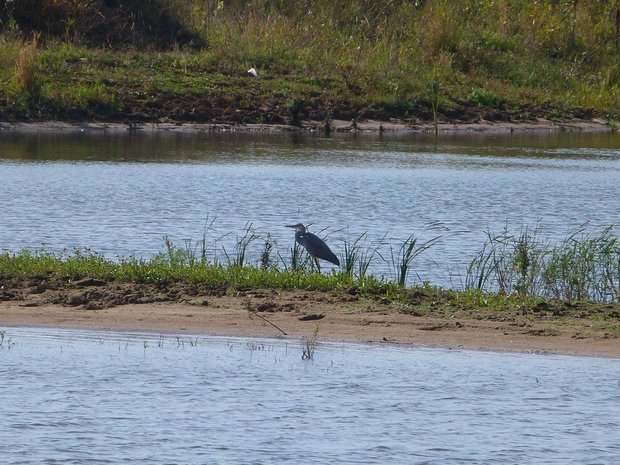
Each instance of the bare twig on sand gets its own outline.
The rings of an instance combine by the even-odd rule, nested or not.
[[[248,312],[248,316],[253,320],[255,316],[260,319],[264,323],[266,323],[272,326],[282,333],[284,336],[288,334],[280,328],[275,324],[263,316],[259,314],[251,299],[247,298],[245,301],[245,306]]]

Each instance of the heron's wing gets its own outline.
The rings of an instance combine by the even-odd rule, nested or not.
[[[306,249],[311,256],[325,260],[339,266],[340,262],[336,256],[327,245],[324,241],[317,236],[311,233],[307,233],[303,235],[303,242],[300,242]]]

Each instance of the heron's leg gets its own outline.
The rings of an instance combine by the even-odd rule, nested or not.
[[[313,257],[319,274],[321,273],[320,265],[318,259],[315,257]]]

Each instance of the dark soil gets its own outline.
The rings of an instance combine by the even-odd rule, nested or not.
[[[86,278],[74,281],[43,278],[45,279],[6,279],[0,280],[0,301],[23,301],[23,306],[38,306],[48,304],[79,307],[93,310],[131,304],[145,304],[157,302],[185,302],[192,301],[202,296],[223,296],[228,291],[224,288],[215,288],[205,285],[183,284],[158,285],[154,284],[108,282],[91,278]]]

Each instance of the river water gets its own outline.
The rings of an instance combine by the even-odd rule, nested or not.
[[[0,462],[4,464],[224,464],[323,463],[460,464],[465,463],[614,464],[620,454],[620,362],[616,359],[403,348],[319,342],[312,360],[302,360],[302,342],[295,341],[6,328],[0,332]],[[528,227],[543,223],[551,239],[560,239],[588,221],[593,229],[620,223],[620,151],[617,138],[607,134],[539,134],[442,138],[437,145],[423,137],[258,135],[22,134],[0,132],[0,202],[3,207],[0,249],[16,251],[25,248],[61,251],[83,246],[112,258],[133,255],[148,257],[163,250],[163,235],[178,244],[202,239],[205,222],[214,220],[206,232],[210,258],[223,261],[249,223],[259,238],[249,248],[250,260],[258,260],[263,240],[270,233],[283,257],[292,243],[292,232],[282,226],[299,221],[312,224],[339,255],[345,242],[365,232],[369,247],[382,247],[381,255],[413,233],[424,241],[441,234],[440,242],[416,261],[414,279],[458,286],[468,262],[483,244],[486,230]],[[371,269],[389,277],[390,265],[377,259]]]
[[[311,230],[323,236],[336,254],[342,257],[345,240],[350,243],[365,232],[363,249],[377,251],[370,271],[393,279],[392,255],[397,255],[399,247],[412,233],[421,244],[440,235],[438,243],[414,261],[412,280],[459,288],[463,284],[468,263],[482,247],[487,231],[498,233],[505,227],[514,232],[542,225],[550,240],[561,240],[587,222],[593,230],[620,223],[620,138],[608,133],[577,133],[445,136],[436,144],[424,136],[345,135],[328,138],[314,135],[164,134],[21,134],[0,132],[0,203],[2,207],[2,249],[15,251],[25,248],[58,251],[87,248],[111,258],[128,256],[149,257],[164,250],[164,235],[178,246],[194,248],[205,232],[209,259],[225,262],[250,225],[257,237],[246,251],[250,261],[257,263],[268,234],[275,243],[271,259],[287,263],[294,234],[283,225],[300,222],[312,225]]]
[[[302,360],[302,344],[294,341],[249,339],[5,328],[0,346],[0,419],[0,446],[3,464],[273,464],[277,463],[434,464],[491,463],[582,464],[615,464],[620,453],[620,360],[614,359],[420,349],[331,343],[318,343],[312,360]]]

